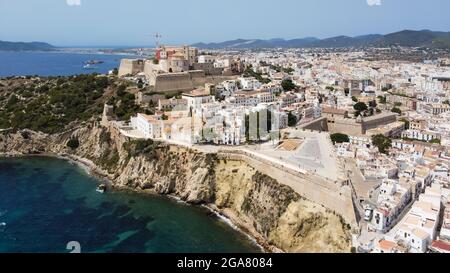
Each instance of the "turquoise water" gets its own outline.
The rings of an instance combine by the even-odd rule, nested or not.
[[[104,74],[113,69],[119,67],[120,61],[123,58],[134,58],[129,56],[104,54],[85,54],[62,52],[14,52],[0,51],[0,77],[13,76],[38,75],[41,76],[65,76],[81,74],[100,73]],[[83,69],[84,63],[85,62],[91,60],[102,60],[104,63],[94,65],[95,69]]]
[[[0,158],[0,252],[70,252],[66,248],[67,242],[76,241],[80,243],[82,252],[111,252],[128,253],[157,252],[161,253],[186,252],[260,252],[258,248],[244,235],[235,230],[204,208],[183,204],[164,197],[117,191],[111,191],[106,194],[98,194],[95,190],[99,180],[88,175],[84,170],[64,160],[41,157],[31,157],[29,158]]]

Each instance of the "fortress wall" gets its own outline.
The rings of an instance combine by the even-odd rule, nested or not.
[[[184,91],[193,90],[194,86],[189,73],[168,73],[166,74],[159,74],[155,76],[155,84],[154,84],[156,92],[177,91]]]
[[[118,72],[118,76],[121,77],[130,74],[136,74],[144,71],[144,63],[142,60],[132,59],[122,59],[119,68]]]
[[[154,91],[159,92],[189,91],[193,90],[196,87],[203,87],[206,82],[205,72],[200,70],[196,70],[194,71],[183,72],[175,73],[169,73],[157,74],[152,71],[147,74],[149,79],[149,84],[154,87]]]
[[[363,123],[358,123],[355,119],[341,118],[328,118],[324,117],[311,122],[300,126],[301,129],[305,129],[317,131],[328,131],[331,133],[343,133],[349,135],[357,135],[364,134],[368,130],[384,125],[391,123],[396,121],[396,114],[387,113],[389,114],[382,114],[370,117],[363,119]]]
[[[154,73],[155,69],[157,71],[158,69],[158,65],[153,64],[153,61],[151,60],[146,60],[144,66],[144,72],[147,77],[148,78],[152,78],[153,75],[153,81],[154,79]],[[154,85],[154,81],[152,84],[150,81],[150,85]]]
[[[379,126],[386,125],[397,121],[396,114],[392,113],[393,114],[385,114],[369,117],[371,118],[364,119],[363,126],[364,124],[364,132],[371,129],[376,128]]]
[[[355,120],[351,119],[341,119],[337,118],[328,123],[329,132],[332,133],[343,133],[349,135],[358,135],[363,133],[363,128],[361,123],[357,123]]]
[[[343,217],[345,221],[354,227],[358,226],[357,225],[356,217],[352,199],[352,192],[350,187],[338,181],[334,182],[325,179],[316,175],[308,174],[303,175],[287,169],[271,162],[266,162],[261,159],[245,155],[243,152],[239,151],[234,152],[230,151],[222,151],[218,153],[220,159],[231,160],[239,160],[245,162],[258,171],[275,179],[280,183],[290,187],[301,196],[313,202],[321,205],[335,212]]]
[[[193,86],[197,87],[204,86],[206,82],[205,72],[201,70],[193,70],[187,72],[189,73]]]
[[[204,71],[206,75],[222,75],[223,68],[215,68],[213,64],[211,63],[194,63],[193,66],[194,70],[202,70]]]
[[[328,127],[327,120],[326,118],[320,118],[318,119],[313,121],[302,125],[301,124],[300,129],[303,129],[315,131],[328,131]]]

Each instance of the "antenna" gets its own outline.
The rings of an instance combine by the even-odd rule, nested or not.
[[[154,37],[156,41],[156,48],[159,48],[160,44],[160,40],[162,37],[163,36],[159,33],[156,33],[154,36]]]

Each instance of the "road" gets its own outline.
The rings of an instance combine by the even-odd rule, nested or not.
[[[359,200],[371,200],[370,194],[371,190],[379,186],[382,183],[379,181],[366,181],[360,170],[358,168],[354,159],[344,158],[344,167],[354,187]]]
[[[358,239],[359,247],[357,251],[364,252],[372,248],[373,243],[381,239],[382,235],[375,232],[368,232],[368,222],[364,218],[364,206],[368,204],[374,208],[376,202],[375,198],[374,189],[378,188],[381,182],[374,182],[366,180],[357,166],[355,160],[350,158],[343,159],[345,171],[349,178],[355,192],[356,196],[355,205],[356,205],[356,209],[360,215],[359,220],[360,233]]]

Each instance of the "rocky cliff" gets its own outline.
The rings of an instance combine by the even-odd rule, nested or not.
[[[136,190],[149,190],[159,194],[172,194],[192,204],[205,204],[228,217],[239,227],[253,236],[269,251],[304,252],[350,252],[350,239],[349,228],[339,216],[301,197],[288,187],[280,184],[269,176],[261,174],[243,162],[232,160],[221,160],[214,154],[207,154],[184,148],[151,141],[132,141],[120,135],[113,129],[106,129],[94,123],[89,124],[61,134],[51,135],[27,131],[0,133],[0,154],[14,155],[31,154],[43,154],[66,155],[75,159],[87,159],[93,162],[93,171],[109,178],[115,187]],[[68,148],[66,144],[71,139],[77,139],[79,144],[75,149]]]

